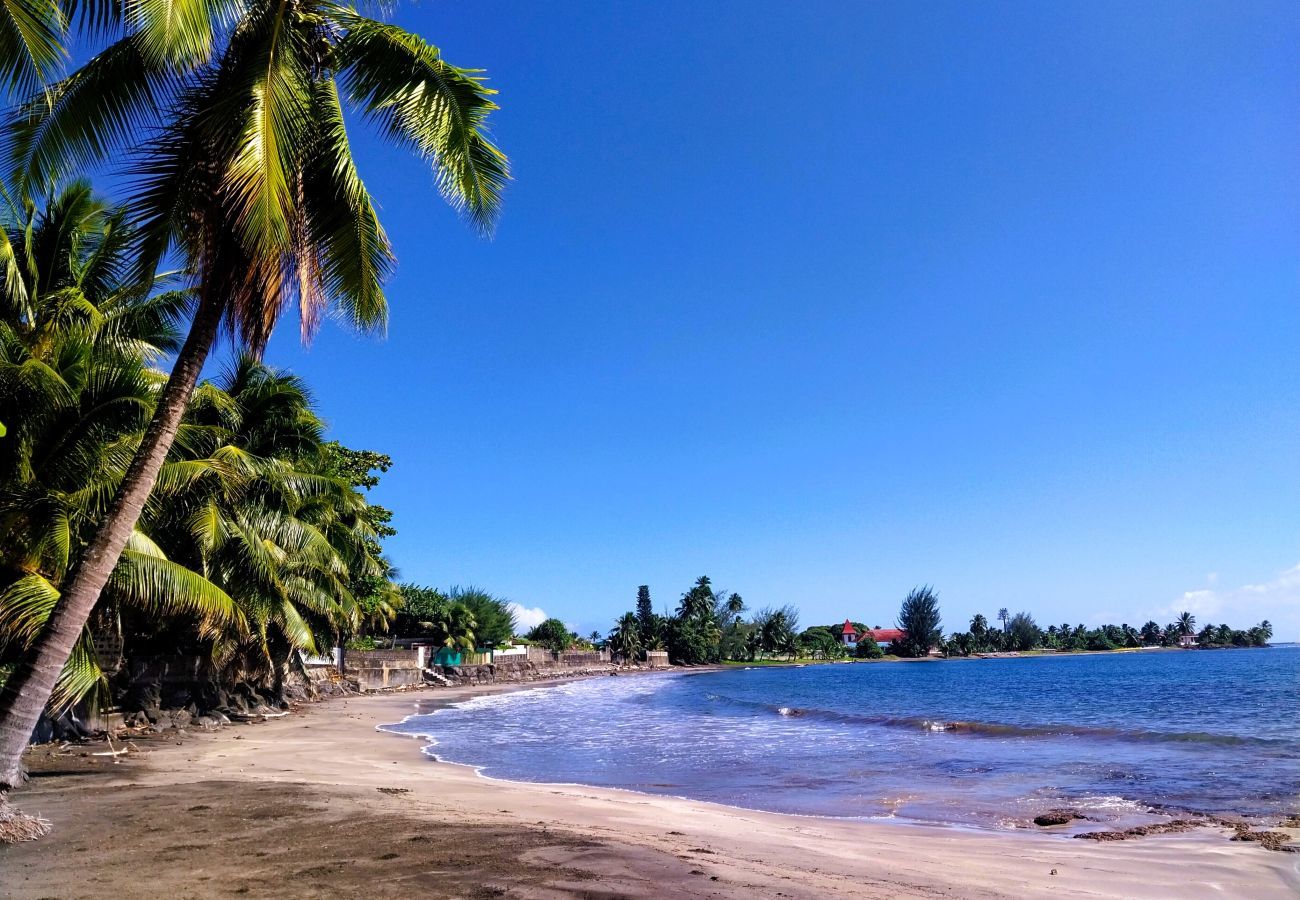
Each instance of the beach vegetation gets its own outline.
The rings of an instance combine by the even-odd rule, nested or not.
[[[939,646],[942,640],[941,618],[937,594],[928,586],[914,588],[906,597],[900,607],[898,626],[905,634],[891,645],[891,651],[903,657],[926,657],[932,648]]]
[[[1005,646],[1011,650],[1024,651],[1032,649],[1040,645],[1042,638],[1042,633],[1032,615],[1024,611],[1015,613],[1007,622],[1005,630],[1006,640]]]
[[[616,623],[614,628],[609,632],[605,644],[612,654],[616,654],[629,661],[642,659],[644,648],[641,638],[641,625],[635,612],[626,612]]]
[[[548,618],[530,630],[526,636],[532,644],[543,647],[557,653],[567,651],[575,642],[577,637],[561,620],[554,618]]]
[[[855,657],[859,659],[882,659],[885,655],[885,650],[874,640],[860,640],[856,645],[854,653]]]
[[[157,386],[146,427],[124,452],[130,459],[79,542],[68,541],[67,563],[55,591],[25,596],[50,608],[0,693],[0,790],[18,783],[21,750],[83,637],[85,626],[134,536],[178,436],[202,369],[222,322],[254,356],[260,355],[284,308],[298,307],[303,338],[309,338],[328,310],[362,331],[381,332],[387,320],[383,284],[394,263],[391,250],[353,156],[344,109],[427,162],[444,197],[483,232],[494,223],[508,174],[506,159],[485,135],[486,118],[496,106],[481,74],[449,65],[438,49],[412,33],[339,4],[251,2],[243,5],[197,4],[183,16],[127,16],[108,8],[84,19],[115,40],[70,76],[42,85],[59,61],[65,20],[56,5],[16,30],[41,39],[0,42],[8,84],[32,95],[10,120],[7,170],[16,174],[8,197],[39,196],[58,174],[102,162],[123,163],[133,175],[132,215],[140,234],[127,270],[150,277],[165,257],[178,261],[190,288],[183,311],[191,323],[166,382]],[[10,265],[5,288],[21,284]]]

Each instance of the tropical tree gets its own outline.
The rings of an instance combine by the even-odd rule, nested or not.
[[[707,576],[701,576],[680,601],[675,617],[670,621],[666,641],[670,657],[676,661],[687,664],[695,664],[716,661],[718,657],[722,630],[717,611],[718,599]]]
[[[0,691],[0,793],[19,783],[21,752],[146,506],[222,320],[256,353],[261,352],[284,307],[296,302],[304,336],[310,336],[328,308],[363,330],[381,330],[386,319],[382,286],[393,258],[367,190],[359,177],[344,123],[344,103],[431,164],[443,195],[484,231],[493,223],[508,174],[505,158],[483,134],[492,94],[477,74],[446,64],[437,48],[409,32],[324,0],[252,1],[241,5],[196,4],[183,16],[123,15],[120,7],[94,7],[106,26],[128,33],[70,76],[46,88],[17,116],[9,149],[23,191],[41,188],[56,174],[130,147],[129,164],[139,175],[134,202],[140,213],[140,271],[152,272],[170,249],[182,260],[197,299],[190,329],[124,476],[88,541],[75,553],[46,623]],[[162,129],[159,139],[141,145],[136,138],[159,119]]]
[[[754,624],[759,637],[758,643],[761,650],[767,653],[794,656],[798,650],[797,634],[799,617],[797,611],[791,606],[787,605],[775,609],[768,607],[762,609],[754,616]]]
[[[548,618],[528,632],[527,639],[533,643],[557,653],[567,650],[574,641],[574,636],[563,622],[555,618]]]
[[[636,612],[627,612],[617,620],[615,626],[610,632],[607,639],[607,646],[613,652],[622,656],[625,661],[640,660],[643,650],[640,629],[640,623]]]
[[[77,548],[88,538],[118,484],[145,427],[161,377],[149,364],[178,345],[177,323],[188,301],[183,291],[167,290],[164,280],[131,278],[127,265],[134,236],[123,210],[100,201],[85,182],[74,181],[54,191],[44,206],[0,207],[0,243],[11,251],[0,293],[0,415],[15,426],[0,448],[0,665],[20,662],[46,626]],[[238,620],[238,611],[230,597],[204,576],[172,561],[150,537],[135,527],[107,582],[99,630],[119,637],[122,610],[139,609],[154,617],[196,616],[214,627]],[[101,674],[90,629],[80,627],[66,663],[56,672],[55,709],[63,708],[100,685]],[[195,480],[215,476],[223,466],[216,460],[170,461],[161,468],[157,497],[166,498]]]
[[[409,583],[400,585],[401,603],[396,615],[392,631],[400,637],[416,637],[429,633],[433,627],[432,623],[443,614],[443,610],[450,602],[446,594],[436,588]]]
[[[1177,618],[1177,630],[1179,634],[1185,636],[1194,634],[1195,630],[1196,618],[1189,612],[1185,611]]]
[[[897,626],[905,632],[903,638],[894,645],[895,652],[905,656],[922,657],[928,655],[931,647],[938,646],[942,638],[940,614],[937,595],[928,585],[912,589],[902,603]]]
[[[453,586],[446,595],[450,604],[458,604],[468,609],[475,622],[475,639],[477,648],[493,649],[506,645],[514,633],[516,622],[507,600],[493,595],[481,588]]]
[[[1161,628],[1154,620],[1150,620],[1143,625],[1140,631],[1140,635],[1141,639],[1144,644],[1152,645],[1159,644],[1161,640]]]
[[[649,585],[642,585],[638,587],[636,606],[636,614],[643,639],[650,635],[654,629],[655,623],[655,616],[652,605]]]
[[[1018,612],[1009,619],[1006,626],[1006,636],[1009,647],[1014,650],[1023,651],[1033,649],[1041,642],[1042,634],[1033,617],[1028,612]]]

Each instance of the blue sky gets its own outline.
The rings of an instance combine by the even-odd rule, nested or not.
[[[1300,638],[1300,265],[1300,56],[1300,22],[1289,3],[727,3],[430,3],[401,6],[395,19],[439,44],[452,63],[486,68],[501,97],[493,128],[516,172],[496,238],[479,240],[440,203],[427,172],[400,152],[358,135],[356,145],[399,257],[388,340],[358,338],[329,323],[308,351],[287,321],[267,357],[307,376],[339,440],[391,454],[396,464],[374,496],[397,511],[391,554],[407,579],[440,585],[474,583],[590,631],[631,606],[642,582],[663,607],[702,573],[756,605],[796,603],[806,625],[852,618],[887,625],[909,587],[926,582],[939,589],[947,628],[1004,605],[1047,622],[1168,621],[1178,608],[1240,626],[1271,617],[1282,640]]]

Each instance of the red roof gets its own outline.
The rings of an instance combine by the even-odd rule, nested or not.
[[[856,635],[857,633],[856,629],[850,621],[846,619],[842,631],[843,634],[852,634]]]
[[[901,639],[907,635],[905,631],[898,629],[889,629],[882,628],[878,629],[871,629],[869,632],[876,642],[893,642]]]

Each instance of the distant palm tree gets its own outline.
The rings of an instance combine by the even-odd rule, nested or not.
[[[1185,611],[1181,613],[1176,622],[1179,634],[1185,636],[1194,634],[1195,630],[1196,618],[1189,612]]]
[[[1003,631],[1006,632],[1008,626],[1008,622],[1010,617],[1008,608],[999,608],[998,618],[1002,624]]]

